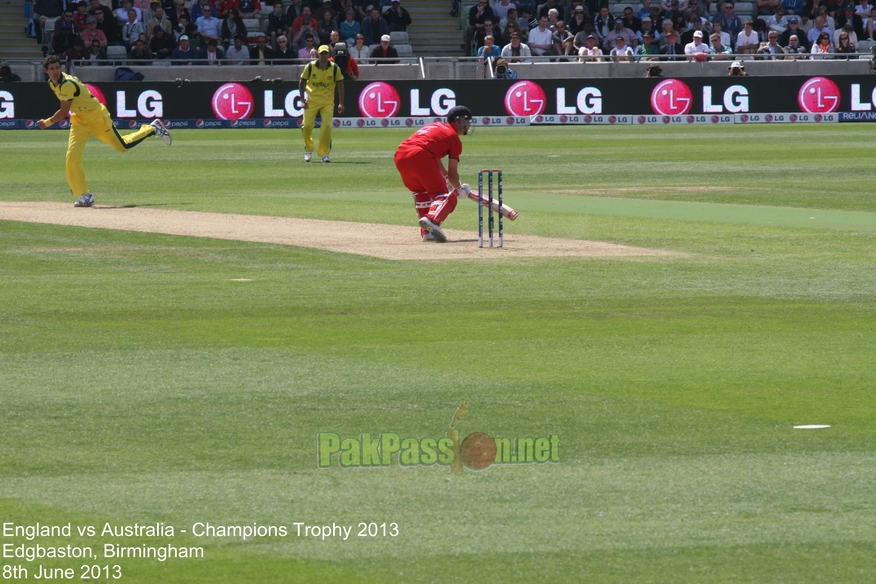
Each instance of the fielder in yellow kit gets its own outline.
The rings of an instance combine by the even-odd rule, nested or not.
[[[44,63],[44,69],[49,78],[49,85],[60,101],[60,108],[52,117],[38,121],[39,129],[45,129],[70,115],[71,126],[66,157],[66,176],[72,193],[77,199],[73,206],[82,207],[90,207],[94,205],[94,199],[87,186],[82,159],[82,152],[90,136],[93,135],[123,153],[154,135],[160,135],[166,144],[171,145],[171,136],[159,119],[148,125],[144,124],[138,130],[122,137],[116,129],[108,111],[90,92],[88,88],[78,79],[61,71],[60,59],[56,56],[48,56]]]
[[[335,86],[339,95],[338,114],[344,114],[344,100],[343,71],[334,63],[329,61],[330,49],[328,45],[321,45],[318,50],[318,59],[305,66],[299,81],[299,91],[302,97],[304,112],[303,130],[305,146],[304,162],[311,162],[314,144],[312,135],[317,113],[321,118],[321,127],[318,154],[324,163],[330,162],[332,122],[335,104]]]

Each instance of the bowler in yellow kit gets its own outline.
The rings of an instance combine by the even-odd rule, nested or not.
[[[52,117],[38,121],[39,129],[45,129],[70,115],[70,130],[66,161],[66,175],[71,192],[77,199],[73,206],[80,207],[90,207],[94,205],[94,199],[87,186],[82,159],[82,152],[90,136],[94,136],[123,153],[132,148],[153,135],[159,135],[167,145],[171,144],[170,134],[158,119],[125,136],[120,135],[115,127],[108,110],[94,97],[86,86],[78,79],[61,71],[60,59],[56,56],[48,56],[44,63],[44,69],[49,79],[49,85],[60,101],[60,108]]]
[[[338,114],[344,114],[344,100],[343,71],[334,63],[329,61],[330,49],[328,45],[321,45],[318,50],[318,59],[305,66],[299,81],[299,88],[304,110],[303,132],[305,145],[304,162],[311,162],[314,145],[312,135],[317,113],[321,118],[321,127],[318,154],[324,163],[330,162],[332,122],[335,105],[335,87],[339,95]]]

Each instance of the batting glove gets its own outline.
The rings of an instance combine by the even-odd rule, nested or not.
[[[471,192],[471,188],[469,184],[464,183],[459,186],[458,192],[462,194],[467,197]]]

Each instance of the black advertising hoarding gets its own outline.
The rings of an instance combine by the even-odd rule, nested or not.
[[[836,118],[853,120],[876,118],[876,76],[796,77],[736,77],[629,79],[493,80],[346,82],[345,115],[339,118],[424,118],[444,116],[453,105],[466,104],[478,116],[525,118],[533,123],[548,123],[571,116],[638,116],[639,120],[660,116],[671,119],[685,115],[719,117],[777,113],[841,114]],[[303,113],[296,83],[246,82],[142,82],[90,84],[120,125],[155,118],[192,122],[193,127],[294,127]],[[48,117],[57,109],[57,100],[44,83],[0,83],[0,128],[31,128],[37,119]]]

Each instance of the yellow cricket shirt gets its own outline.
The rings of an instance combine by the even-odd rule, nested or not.
[[[306,91],[308,95],[308,100],[311,100],[317,104],[323,104],[334,103],[335,87],[337,82],[343,81],[344,77],[339,67],[334,62],[329,62],[329,66],[324,70],[320,69],[318,65],[318,61],[311,61],[304,69],[300,77],[306,80]]]
[[[92,95],[87,87],[77,78],[73,76],[62,73],[57,86],[49,79],[48,83],[53,91],[60,101],[72,101],[71,111],[79,115],[87,114],[99,110],[101,106],[100,102]]]

